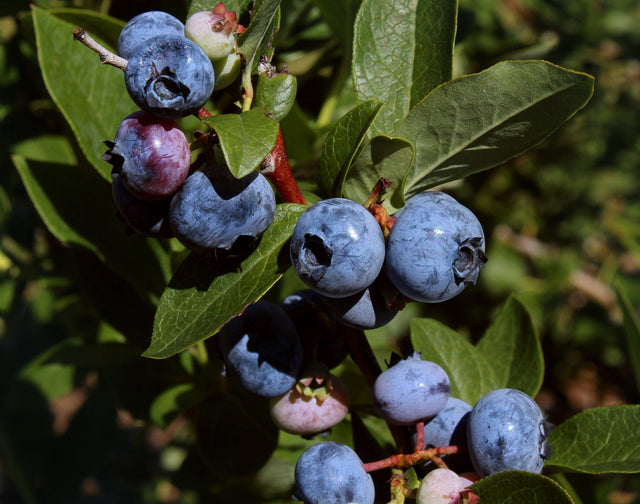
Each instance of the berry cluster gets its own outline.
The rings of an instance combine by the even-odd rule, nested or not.
[[[252,394],[269,399],[272,422],[284,431],[310,438],[323,433],[342,421],[350,410],[348,388],[330,371],[346,358],[351,338],[390,322],[406,302],[438,303],[451,299],[476,280],[486,258],[483,228],[471,211],[443,192],[427,191],[416,194],[393,217],[386,214],[380,197],[385,187],[382,179],[365,205],[340,197],[322,200],[307,208],[298,219],[290,239],[289,254],[294,270],[309,288],[286,297],[279,306],[260,299],[221,327],[217,343],[227,377]],[[191,146],[175,120],[199,112],[215,90],[223,88],[237,77],[242,61],[234,35],[244,30],[220,3],[211,11],[195,13],[185,24],[164,12],[154,11],[135,16],[123,29],[118,42],[118,55],[126,60],[125,81],[130,97],[142,109],[123,119],[104,157],[112,166],[112,196],[122,217],[135,232],[154,237],[175,237],[188,249],[201,253],[232,249],[243,236],[253,244],[271,224],[277,204],[270,183],[257,170],[241,178],[234,177],[215,144],[192,161]],[[386,467],[417,467],[426,474],[415,496],[418,504],[472,502],[475,497],[468,487],[480,477],[511,469],[539,473],[550,452],[546,439],[550,428],[538,406],[528,395],[513,389],[498,389],[484,396],[474,407],[450,395],[450,379],[443,368],[414,354],[397,360],[374,380],[371,394],[376,413],[389,424],[403,429],[414,428],[414,453],[395,456],[392,462],[363,463],[353,449],[335,442],[318,442],[301,455],[295,469],[296,497],[308,504],[374,503],[375,493],[370,471]]]
[[[275,424],[284,431],[304,436],[313,436],[329,430],[346,416],[349,406],[349,399],[346,387],[338,377],[330,373],[330,369],[338,365],[346,357],[347,351],[344,342],[350,330],[339,328],[323,311],[313,291],[302,291],[286,298],[280,306],[261,300],[247,307],[244,312],[227,323],[221,330],[219,340],[220,351],[225,364],[225,373],[245,389],[259,396],[270,399],[271,416]]]
[[[297,497],[307,504],[335,503],[344,504],[355,501],[361,504],[374,504],[373,482],[367,473],[382,468],[420,465],[426,473],[415,494],[417,504],[443,504],[474,503],[480,499],[468,488],[483,477],[507,470],[517,470],[540,473],[546,460],[551,454],[547,439],[551,427],[535,402],[527,395],[515,389],[497,389],[483,396],[474,407],[458,399],[449,396],[449,381],[447,375],[437,364],[422,360],[415,354],[380,373],[373,390],[373,399],[379,414],[390,423],[404,425],[416,425],[414,454],[397,455],[385,461],[363,464],[354,452],[345,446],[334,442],[322,442],[307,449],[298,460],[295,473]]]
[[[154,237],[175,237],[188,249],[198,252],[229,250],[241,236],[253,243],[271,224],[275,211],[275,196],[269,182],[257,171],[239,179],[233,177],[219,153],[213,148],[193,163],[189,142],[175,120],[198,112],[210,97],[213,91],[230,84],[239,74],[240,69],[234,34],[244,31],[236,21],[235,13],[226,11],[221,2],[211,11],[199,12],[190,17],[185,25],[175,17],[160,11],[145,12],[131,19],[121,31],[118,42],[118,55],[126,60],[125,82],[129,95],[141,109],[124,119],[117,130],[114,141],[105,142],[109,149],[103,158],[112,165],[112,191],[114,200],[121,216],[134,231]]]
[[[404,207],[391,218],[377,220],[374,214],[380,203],[373,203],[368,209],[348,199],[338,198],[325,199],[311,206],[299,219],[294,229],[290,250],[291,260],[294,268],[304,283],[322,295],[327,309],[341,323],[360,329],[374,329],[392,320],[404,303],[403,297],[409,300],[432,303],[448,300],[463,291],[468,283],[475,283],[479,272],[486,259],[484,255],[484,235],[481,225],[472,212],[444,192],[427,191],[410,198]]]
[[[376,498],[370,471],[395,466],[415,466],[426,474],[415,494],[417,504],[477,503],[477,498],[468,487],[483,477],[507,470],[518,470],[540,473],[551,452],[547,440],[551,428],[537,404],[527,395],[515,389],[497,389],[483,396],[474,407],[450,395],[450,380],[444,369],[415,353],[404,359],[396,359],[395,363],[378,375],[372,388],[372,400],[377,414],[390,424],[413,429],[414,452],[407,455],[397,455],[385,461],[364,464],[351,448],[335,442],[321,442],[313,445],[300,456],[295,469],[296,497],[307,504],[348,503],[372,504]],[[246,389],[260,396],[270,398],[271,416],[276,426],[289,433],[312,437],[332,428],[346,416],[349,406],[348,393],[343,383],[327,370],[341,362],[347,355],[345,341],[356,331],[338,323],[326,310],[324,299],[316,290],[307,289],[288,296],[279,306],[263,301],[253,304],[223,327],[219,341],[227,375]]]

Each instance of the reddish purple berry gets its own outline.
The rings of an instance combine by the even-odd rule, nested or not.
[[[186,178],[190,169],[191,155],[188,142],[184,134],[174,121],[158,118],[146,112],[139,111],[130,115],[122,121],[117,131],[114,142],[108,142],[110,149],[103,158],[113,165],[113,172],[119,175],[120,181],[132,195],[139,199],[151,201],[164,199],[172,195],[179,189]]]

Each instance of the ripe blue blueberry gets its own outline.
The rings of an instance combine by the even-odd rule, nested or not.
[[[386,263],[386,271],[391,281],[400,292],[411,299],[422,302],[439,302],[447,300],[457,295],[470,283],[475,283],[479,272],[486,259],[484,255],[484,235],[481,225],[473,213],[450,196],[441,192],[427,191],[411,197],[402,209],[395,214],[396,220],[391,230],[387,246]]]
[[[448,446],[454,445],[458,447],[459,451],[455,454],[443,456],[449,468],[459,472],[469,471],[473,469],[471,463],[468,452],[467,437],[467,425],[472,407],[467,403],[457,398],[449,397],[445,406],[437,415],[424,426],[424,448]],[[427,465],[431,465],[430,461]]]
[[[229,250],[239,237],[254,241],[266,230],[273,220],[276,204],[274,193],[266,178],[257,172],[253,172],[239,179],[233,177],[226,165],[218,163],[206,166],[190,175],[172,199],[170,210],[170,224],[177,238],[185,247],[198,252],[208,252],[218,249]]]
[[[136,232],[149,236],[159,238],[163,237],[167,238],[174,237],[168,221],[168,213],[170,200],[152,201],[146,201],[135,198],[125,187],[122,183],[117,173],[112,173],[112,195],[115,203],[121,216],[128,225]]]
[[[118,55],[127,60],[131,58],[139,45],[144,44],[153,37],[163,35],[184,36],[185,26],[180,20],[165,12],[159,11],[149,11],[138,15],[129,20],[120,33],[117,45],[117,51]]]
[[[185,135],[174,121],[157,117],[139,110],[125,118],[121,123],[116,133],[114,142],[106,142],[111,149],[102,157],[113,165],[113,172],[118,174],[120,182],[137,198],[150,201],[164,199],[172,195],[181,187],[189,172],[191,161],[191,155],[189,145]]]
[[[449,397],[450,389],[450,383],[447,374],[437,363],[421,360],[420,354],[415,353],[411,356],[400,361],[380,374],[376,380],[372,391],[374,405],[382,418],[391,423],[399,425],[409,425],[435,416],[444,408]]]
[[[130,58],[125,73],[125,82],[128,93],[136,104],[142,109],[161,117],[176,119],[197,112],[209,98],[213,90],[215,78],[212,63],[199,46],[184,36],[161,36],[152,37],[144,44],[137,46]]]
[[[468,420],[468,440],[470,456],[477,473],[484,476],[507,470],[519,470],[537,473],[541,473],[545,459],[552,454],[546,438],[552,427],[545,419],[540,409],[533,399],[521,391],[506,388],[495,390],[482,397],[474,407]]]
[[[325,298],[324,302],[328,311],[338,322],[357,329],[368,330],[377,328],[385,325],[393,319],[399,311],[388,308],[375,283],[362,291],[350,296],[343,298]]]
[[[323,303],[323,297],[318,293],[310,289],[305,289],[289,295],[281,302],[281,306],[294,323],[298,332],[303,346],[305,357],[305,363],[310,363],[318,361],[324,364],[331,370],[342,362],[348,354],[348,350],[345,340],[351,330],[338,327],[336,323],[328,314]]]
[[[261,300],[248,306],[242,314],[230,320],[220,331],[220,348],[228,375],[235,380],[245,389],[259,396],[271,398],[285,393],[295,385],[302,365],[303,355],[301,345],[293,323],[279,306]]]
[[[375,219],[363,206],[345,198],[331,198],[316,203],[307,209],[300,217],[293,231],[290,248],[290,256],[295,270],[304,283],[313,289],[328,297],[346,297],[357,293],[368,287],[378,276],[384,261],[384,238],[379,225]]]
[[[374,504],[375,490],[371,476],[365,472],[362,466],[362,462],[356,453],[349,447],[335,442],[322,442],[312,446],[303,452],[297,462],[295,469],[296,497],[306,504],[347,504],[351,503],[366,504]]]

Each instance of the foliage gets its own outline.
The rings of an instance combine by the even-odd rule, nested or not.
[[[224,2],[248,28],[238,41],[251,71],[207,105],[212,118],[180,120],[186,133],[211,127],[218,133],[226,161],[237,177],[254,170],[271,149],[281,126],[290,163],[308,202],[339,194],[363,203],[380,174],[394,180],[384,204],[391,212],[416,192],[442,184],[479,215],[487,236],[489,258],[477,286],[441,306],[409,306],[387,327],[366,333],[379,362],[414,348],[448,370],[453,394],[474,404],[488,390],[512,386],[537,397],[557,426],[550,439],[555,452],[542,476],[510,471],[483,479],[473,487],[484,502],[596,502],[612,483],[638,501],[640,461],[638,319],[633,306],[640,305],[640,189],[636,172],[640,159],[634,128],[640,111],[638,8],[632,1],[594,6],[588,0],[515,2],[406,0],[261,0]],[[79,25],[112,51],[125,20],[152,7],[180,16],[217,4],[209,0],[149,2],[41,0],[30,8],[27,2],[11,1],[0,7],[0,88],[11,99],[0,102],[0,227],[0,449],[3,502],[227,502],[250,503],[289,502],[294,464],[302,450],[316,441],[276,432],[265,402],[238,390],[222,377],[215,336],[220,327],[252,301],[264,296],[276,302],[302,285],[288,267],[287,242],[302,206],[280,202],[275,220],[254,252],[237,266],[202,259],[172,240],[159,241],[129,234],[116,215],[108,183],[110,167],[101,158],[121,119],[136,109],[126,93],[120,70],[100,65],[96,55],[72,39],[70,30]],[[335,370],[353,394],[351,415],[326,438],[354,446],[365,461],[397,453],[388,427],[374,415],[367,386],[352,359]],[[262,53],[290,72],[269,81],[255,72]],[[253,107],[240,113],[241,87],[252,83],[256,91]],[[597,390],[581,402],[576,389],[590,385],[579,377],[595,375]],[[385,473],[378,494],[386,500]],[[591,475],[620,473],[607,481]]]

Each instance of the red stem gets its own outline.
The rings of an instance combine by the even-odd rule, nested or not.
[[[279,129],[275,145],[270,154],[263,162],[261,171],[274,185],[282,198],[285,202],[302,204],[306,205],[307,203],[299,188],[290,168],[284,145],[281,129]]]
[[[370,472],[382,469],[394,467],[403,469],[408,468],[422,461],[429,459],[436,459],[441,460],[439,455],[450,455],[458,452],[458,446],[448,446],[444,447],[431,448],[426,450],[417,451],[411,454],[397,454],[382,460],[363,464],[362,465],[366,472]]]
[[[416,424],[416,442],[414,450],[415,453],[424,449],[424,421],[421,421]]]
[[[200,119],[203,119],[208,117],[212,117],[212,114],[209,112],[203,107],[201,107],[197,112],[195,115]]]

